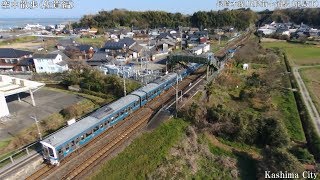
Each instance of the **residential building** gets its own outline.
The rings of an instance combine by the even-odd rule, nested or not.
[[[21,68],[24,66],[18,66],[19,62],[23,59],[32,57],[32,52],[10,48],[0,48],[0,71],[26,71],[29,69],[25,68]]]
[[[66,61],[64,59],[63,61],[62,55],[58,54],[35,54],[33,58],[35,67],[37,73],[60,73],[68,70],[68,65]]]

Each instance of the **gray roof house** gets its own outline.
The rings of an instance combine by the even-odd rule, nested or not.
[[[63,56],[57,53],[53,53],[51,54],[35,54],[33,57],[33,59],[35,67],[37,73],[60,73],[68,70],[68,66],[67,62],[63,59]]]

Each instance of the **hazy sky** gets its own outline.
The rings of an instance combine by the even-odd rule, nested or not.
[[[47,18],[68,17],[66,18],[74,17],[78,18],[85,14],[94,14],[101,10],[111,10],[115,8],[124,8],[130,10],[142,11],[147,10],[162,10],[172,12],[179,12],[187,14],[191,14],[196,11],[203,10],[217,10],[216,0],[73,0],[74,4],[74,9],[43,9],[39,8],[33,9],[20,9],[20,7],[5,9],[2,6],[0,9],[0,18],[22,18],[26,17],[41,18]],[[14,2],[14,0],[0,0],[1,6],[5,1]],[[37,0],[38,4],[45,0]],[[15,0],[19,3],[22,1],[20,0]],[[25,0],[28,2],[32,2],[32,0]],[[48,1],[52,2],[55,0],[50,0]],[[62,2],[62,0],[59,1]]]
[[[172,12],[180,12],[186,14],[191,14],[194,12],[201,10],[215,10],[222,9],[217,6],[217,0],[73,0],[74,4],[73,9],[43,9],[39,8],[31,9],[21,9],[18,7],[15,9],[11,7],[9,9],[5,9],[1,6],[0,12],[0,18],[27,18],[31,17],[40,18],[62,18],[64,17],[69,18],[73,17],[78,18],[86,14],[94,14],[101,10],[111,10],[115,8],[124,8],[130,10],[142,11],[147,10],[162,10]],[[40,3],[46,0],[16,0],[19,4],[22,1],[30,2],[35,1]],[[13,3],[15,0],[0,0],[1,5],[6,1]],[[55,0],[49,0],[49,2],[53,2]],[[61,3],[64,0],[60,0]]]

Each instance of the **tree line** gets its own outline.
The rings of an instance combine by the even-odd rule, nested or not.
[[[273,21],[279,22],[282,23],[291,22],[296,24],[300,24],[303,23],[313,27],[320,27],[320,23],[319,19],[320,13],[320,8],[305,8],[301,9],[285,9],[272,11],[268,11],[268,10],[258,13],[260,16],[260,20],[261,20],[265,23],[269,23]]]
[[[256,13],[248,9],[229,10],[211,11],[206,12],[204,11],[199,11],[191,15],[186,15],[179,13],[172,13],[161,11],[146,11],[142,12],[134,11],[130,11],[122,9],[116,9],[109,11],[101,11],[94,15],[86,15],[82,17],[78,23],[74,23],[73,28],[81,27],[86,26],[100,28],[102,29],[107,28],[112,28],[122,26],[130,27],[132,26],[142,28],[156,28],[161,27],[176,28],[180,26],[184,27],[189,26],[201,28],[216,28],[228,26],[232,26],[241,29],[246,29],[251,23],[255,22],[256,18]]]

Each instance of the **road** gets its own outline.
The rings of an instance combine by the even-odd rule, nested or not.
[[[303,80],[302,79],[300,74],[299,71],[300,68],[307,68],[303,66],[299,66],[301,67],[294,67],[292,68],[294,77],[297,81],[298,86],[302,97],[305,105],[313,122],[315,126],[319,136],[320,136],[320,118],[319,113],[315,106]]]

